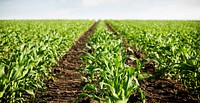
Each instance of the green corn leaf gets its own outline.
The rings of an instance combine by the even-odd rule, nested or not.
[[[128,100],[117,100],[116,103],[127,103]]]
[[[80,97],[85,97],[90,96],[86,93],[82,93],[81,92]]]
[[[35,97],[35,93],[34,93],[33,89],[29,89],[25,91],[27,92],[27,93]]]
[[[83,88],[88,90],[94,92],[95,92],[96,89],[95,89],[94,85],[90,84],[85,84],[87,85]]]
[[[5,74],[3,65],[0,65],[0,78]]]

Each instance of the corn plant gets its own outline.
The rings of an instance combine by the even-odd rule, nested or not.
[[[0,23],[0,102],[21,102],[26,101],[27,95],[31,95],[33,99],[35,96],[35,92],[40,89],[46,88],[43,82],[46,79],[51,78],[51,66],[56,65],[59,59],[72,45],[79,37],[85,31],[94,23],[94,21],[80,20],[73,20],[69,21],[61,20],[50,21],[40,20],[19,20],[13,21],[11,20],[5,21],[1,20]]]
[[[181,81],[182,81],[186,88],[190,90],[191,89],[193,90],[195,94],[199,94],[200,93],[199,88],[200,90],[200,62],[199,47],[200,43],[199,32],[200,28],[199,27],[200,22],[198,21],[142,21],[137,20],[135,21],[129,20],[119,21],[109,20],[111,21],[106,21],[111,24],[113,28],[125,37],[130,45],[135,45],[137,49],[141,49],[147,55],[150,60],[156,61],[158,69],[159,70],[155,73],[155,77],[167,77],[170,79],[175,79]]]
[[[116,36],[111,32],[108,31],[105,26],[104,22],[100,21],[94,33],[90,38],[90,41],[88,46],[87,44],[87,48],[92,50],[92,53],[89,53],[85,52],[84,54],[83,60],[87,61],[87,63],[86,67],[83,72],[84,74],[89,76],[84,77],[83,80],[88,83],[83,87],[83,91],[81,95],[80,94],[81,97],[88,96],[99,101],[104,101],[110,103],[126,103],[128,100],[131,94],[132,94],[136,95],[139,91],[142,95],[142,98],[144,101],[145,97],[143,92],[140,88],[140,85],[138,81],[138,75],[141,75],[140,70],[142,66],[142,65],[138,63],[138,66],[134,68],[130,67],[129,66],[125,64],[126,58],[125,49],[122,45],[122,40],[121,38]]]

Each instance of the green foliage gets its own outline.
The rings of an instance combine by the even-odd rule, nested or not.
[[[83,53],[85,54],[83,58],[83,60],[87,61],[87,63],[86,67],[83,72],[84,74],[89,76],[84,77],[84,81],[87,82],[83,89],[82,97],[87,96],[88,96],[99,101],[105,101],[109,103],[126,103],[128,100],[131,94],[137,95],[137,92],[141,92],[142,96],[144,97],[144,94],[140,88],[137,77],[142,74],[140,74],[140,70],[142,66],[139,64],[139,60],[137,60],[138,64],[139,65],[135,68],[129,67],[129,66],[125,64],[126,58],[125,49],[122,45],[122,40],[121,38],[116,36],[111,32],[108,31],[105,26],[104,22],[100,21],[94,33],[90,38],[90,41],[87,47],[88,48],[92,50],[92,53]],[[90,91],[89,93],[86,91]]]
[[[51,66],[56,64],[59,59],[70,47],[79,36],[91,26],[94,21],[82,20],[72,20],[68,21],[64,20],[53,20],[49,21],[41,20],[24,20],[10,21],[12,20],[6,21],[0,21],[0,102],[21,102],[25,101],[24,94],[28,94],[34,97],[35,93],[38,89],[44,89],[44,85],[43,80],[51,77]]]
[[[144,21],[134,20],[136,21],[130,20],[118,21],[110,20],[109,22],[113,28],[125,37],[130,45],[134,45],[139,49],[143,50],[150,60],[152,60],[156,62],[159,69],[157,73],[156,72],[156,77],[168,77],[172,79],[180,80],[184,83],[186,88],[194,90],[196,94],[200,94],[200,53],[200,40],[199,36],[200,32],[200,22],[198,21],[148,21],[142,20]]]

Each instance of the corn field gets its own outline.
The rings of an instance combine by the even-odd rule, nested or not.
[[[140,20],[100,20],[96,22],[93,20],[1,20],[0,23],[0,102],[4,103],[9,103],[33,101],[36,102],[35,100],[39,91],[44,92],[50,90],[49,87],[45,81],[51,80],[55,82],[57,78],[63,78],[62,76],[56,77],[53,67],[68,69],[68,66],[61,66],[60,62],[64,61],[65,65],[69,65],[63,59],[69,60],[71,58],[66,58],[64,55],[70,51],[76,43],[83,42],[80,38],[91,31],[91,35],[87,37],[88,41],[84,46],[84,50],[74,49],[82,54],[80,58],[82,62],[78,62],[81,68],[75,68],[73,73],[78,73],[79,78],[81,78],[80,82],[85,85],[78,85],[79,91],[73,102],[82,103],[84,99],[94,100],[100,103],[124,103],[141,102],[146,103],[150,97],[144,88],[148,88],[145,83],[149,80],[161,80],[165,79],[182,85],[185,92],[192,96],[190,99],[196,102],[200,100],[200,40],[199,36],[200,32],[200,21],[188,21]],[[151,73],[145,71],[147,63],[151,63],[156,64],[152,67],[155,72]],[[179,91],[173,91],[173,95],[179,95]],[[95,23],[98,25],[94,28],[94,31],[90,30]],[[73,90],[73,86],[69,84],[68,88]],[[137,53],[145,56],[138,58]],[[69,74],[64,73],[64,77]],[[162,102],[162,98],[158,101]],[[126,61],[132,61],[129,63]],[[57,95],[59,98],[59,92]]]

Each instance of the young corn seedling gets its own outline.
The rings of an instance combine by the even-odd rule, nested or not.
[[[2,20],[0,23],[0,102],[9,102],[13,103],[18,102],[23,102],[27,99],[31,101],[32,97],[35,97],[35,92],[40,89],[44,89],[45,87],[43,81],[44,80],[52,77],[50,71],[51,73],[51,66],[56,65],[59,59],[63,54],[67,50],[71,47],[76,39],[94,23],[94,21],[82,20],[74,20],[70,21],[64,20],[55,20],[51,21],[41,20],[33,21],[35,20],[5,20],[7,21]],[[31,98],[26,98],[28,94]]]
[[[95,99],[99,101],[104,101],[110,103],[126,103],[129,99],[129,98],[132,93],[137,94],[137,92],[141,92],[142,94],[142,98],[144,101],[144,94],[140,88],[140,86],[137,78],[140,73],[141,66],[136,67],[138,68],[133,68],[126,65],[125,64],[126,59],[125,50],[122,46],[122,40],[119,38],[114,36],[114,34],[107,31],[103,22],[101,21],[100,21],[95,32],[94,33],[91,37],[89,42],[91,46],[88,48],[93,50],[92,54],[88,53],[83,53],[85,54],[82,60],[86,60],[87,62],[86,68],[84,69],[84,73],[89,74],[88,76],[84,77],[84,79],[89,82],[83,87],[82,95],[81,93],[80,97],[84,97],[87,96],[91,98]]]
[[[191,89],[197,94],[199,95],[200,91],[199,92],[199,87],[200,83],[198,78],[200,73],[200,68],[199,70],[200,64],[199,65],[200,58],[199,51],[200,39],[198,35],[199,35],[199,21],[144,21],[124,20],[120,21],[114,20],[108,20],[109,24],[118,32],[124,36],[130,45],[135,45],[137,49],[143,50],[143,51],[149,58],[150,59],[154,59],[152,60],[156,61],[158,70],[156,74],[156,78],[161,78],[166,77],[170,79],[175,79],[181,81],[182,81],[186,88]]]

